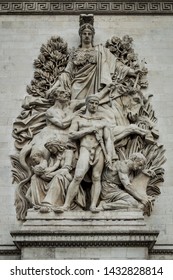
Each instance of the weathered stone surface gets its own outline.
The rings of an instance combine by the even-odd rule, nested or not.
[[[145,60],[139,60],[133,48],[133,38],[125,34],[122,39],[114,35],[106,41],[105,45],[100,44],[95,46],[94,41],[95,32],[93,15],[81,14],[79,20],[79,27],[80,45],[70,50],[64,39],[58,36],[51,37],[46,44],[42,44],[38,58],[34,60],[34,77],[27,89],[28,96],[23,101],[21,114],[16,118],[13,128],[13,136],[15,140],[16,154],[11,157],[12,161],[14,182],[18,184],[15,200],[17,219],[24,220],[29,208],[37,209],[42,214],[51,212],[60,213],[71,209],[78,208],[96,213],[100,211],[127,209],[131,207],[141,210],[150,217],[154,203],[155,198],[160,192],[159,186],[163,179],[164,170],[162,166],[166,160],[164,155],[165,149],[158,143],[159,133],[157,125],[157,119],[150,100],[152,95],[147,92],[148,82],[146,77],[148,72]]]
[[[1,48],[0,55],[2,59],[1,70],[1,105],[2,103],[1,112],[6,113],[6,117],[1,117],[1,121],[3,129],[2,138],[2,149],[3,157],[0,162],[1,202],[1,243],[12,243],[9,231],[13,229],[16,223],[13,205],[14,187],[11,187],[11,180],[9,155],[13,153],[13,144],[11,141],[11,133],[12,125],[19,110],[22,101],[25,94],[25,87],[30,81],[32,77],[33,71],[31,62],[38,56],[40,46],[44,42],[53,34],[64,34],[64,38],[70,41],[72,47],[77,45],[72,31],[78,26],[78,18],[74,16],[66,17],[47,17],[42,18],[13,16],[11,17],[1,16]],[[167,162],[165,165],[166,172],[164,185],[162,189],[162,195],[157,199],[154,211],[152,216],[146,219],[148,225],[153,229],[160,229],[160,234],[158,239],[158,243],[168,244],[172,243],[172,228],[173,224],[172,215],[172,202],[171,198],[172,194],[172,141],[173,137],[172,124],[173,119],[172,112],[172,58],[172,37],[172,30],[173,22],[172,17],[133,17],[129,16],[115,17],[108,17],[101,16],[95,18],[95,26],[97,30],[95,41],[99,43],[101,37],[104,41],[114,33],[118,36],[129,34],[135,39],[135,48],[141,57],[145,57],[148,63],[150,88],[150,92],[155,92],[153,100],[154,109],[159,120],[160,140],[164,145],[166,149]],[[70,32],[66,31],[70,25]],[[9,127],[7,131],[7,123]],[[18,69],[21,71],[14,71]]]
[[[24,224],[21,229],[11,232],[15,245],[22,251],[22,259],[148,259],[149,255],[148,255],[155,243],[159,232],[148,229],[145,224],[141,215],[141,212],[117,212],[112,215],[112,211],[108,211],[106,215],[94,214],[89,212],[82,215],[82,212],[68,212],[57,216],[55,214],[46,219],[46,215],[40,218],[40,214],[33,213],[29,212],[27,221]]]
[[[42,259],[47,259],[66,260],[64,259],[73,260],[83,259],[86,260],[100,260],[102,259],[107,260],[111,260],[138,259],[142,260],[143,259],[147,259],[148,257],[148,250],[145,248],[141,247],[135,248],[136,247],[127,248],[123,247],[119,248],[107,248],[99,246],[100,247],[95,248],[89,247],[91,248],[68,248],[64,247],[58,248],[27,248],[27,247],[22,250],[22,259],[32,259],[30,260],[37,259],[35,260]]]
[[[142,212],[136,209],[129,209],[129,211],[109,211],[101,212],[93,215],[90,211],[76,211],[66,212],[62,214],[55,214],[54,212],[43,214],[30,210],[27,215],[27,219],[23,225],[22,230],[34,230],[34,227],[41,230],[55,230],[56,232],[57,227],[60,232],[70,231],[82,233],[84,231],[90,232],[92,227],[92,231],[93,230],[104,232],[108,232],[113,229],[121,230],[127,228],[130,230],[138,230],[140,227],[143,231],[146,226]]]

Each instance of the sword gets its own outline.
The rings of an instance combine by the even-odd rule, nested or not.
[[[107,167],[111,170],[113,170],[111,164],[109,162],[108,156],[106,150],[103,139],[99,132],[100,131],[95,130],[94,132],[97,140],[99,143],[103,152],[104,158],[105,156],[105,160],[108,164],[109,163]]]

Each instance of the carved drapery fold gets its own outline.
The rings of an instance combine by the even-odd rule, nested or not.
[[[17,218],[24,221],[28,208],[43,214],[51,212],[60,213],[74,209],[96,213],[100,211],[128,209],[139,209],[145,214],[150,216],[155,198],[160,192],[160,186],[163,181],[164,170],[162,166],[166,160],[164,146],[158,143],[159,134],[156,117],[151,102],[152,93],[147,92],[148,83],[147,78],[148,69],[144,60],[139,60],[133,48],[133,38],[126,34],[121,38],[113,36],[105,42],[105,46],[101,45],[93,46],[93,40],[95,32],[93,25],[94,19],[93,15],[85,15],[81,14],[79,33],[81,40],[81,45],[76,49],[69,49],[67,43],[59,36],[51,37],[46,44],[41,45],[39,57],[34,61],[34,77],[27,89],[28,94],[23,101],[21,113],[14,122],[13,135],[15,139],[16,155],[12,156],[13,176],[14,180],[17,184],[15,201]]]

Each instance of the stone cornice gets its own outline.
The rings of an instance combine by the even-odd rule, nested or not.
[[[151,255],[173,255],[173,249],[152,249],[150,252]]]
[[[54,0],[42,0],[38,1],[30,0],[23,1],[17,0],[18,1],[6,0],[0,0],[0,15],[13,15],[11,14],[29,15],[78,15],[82,13],[91,13],[101,15],[173,15],[173,0],[161,1],[153,0],[149,1],[141,0],[123,0],[119,1],[97,0],[90,0],[86,1],[80,0],[76,1],[72,0],[62,0],[58,1]]]
[[[171,245],[165,245],[167,246],[160,245],[162,246],[157,245],[157,246],[151,249],[149,253],[151,254],[149,255],[173,255],[173,249]],[[20,255],[21,253],[21,251],[14,245],[0,245],[0,255]],[[22,245],[20,242],[20,246],[22,247]],[[171,249],[167,249],[170,247],[171,247]],[[158,246],[159,248],[159,249],[157,248]],[[133,244],[132,242],[131,245]],[[43,244],[46,245],[48,244]]]
[[[0,255],[20,255],[21,253],[19,249],[14,245],[0,245]]]
[[[31,231],[21,230],[11,232],[13,239],[14,244],[20,249],[23,247],[84,247],[118,247],[147,247],[149,250],[152,249],[155,243],[158,236],[158,231],[141,231],[143,232],[135,231],[113,231],[104,233],[99,231],[92,232],[61,232]]]
[[[157,244],[150,250],[150,254],[155,255],[173,255],[173,244]]]

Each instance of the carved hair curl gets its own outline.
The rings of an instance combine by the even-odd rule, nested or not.
[[[146,163],[146,159],[144,155],[138,152],[139,153],[132,153],[129,158],[130,160],[135,161],[141,161],[142,160],[145,165]]]
[[[52,146],[58,150],[56,151],[59,151],[63,149],[65,150],[66,148],[66,143],[63,142],[58,140],[53,139],[49,141],[44,145],[47,150],[49,150],[49,147],[53,147]]]
[[[95,29],[94,28],[91,24],[87,23],[84,23],[86,24],[81,25],[79,29],[79,35],[81,36],[83,31],[86,29],[92,30],[91,31],[94,37],[95,33]]]
[[[90,99],[93,99],[99,102],[99,98],[95,95],[90,95],[86,97],[86,102],[85,100],[86,104],[87,104]]]
[[[61,91],[68,92],[69,96],[69,100],[71,98],[71,94],[70,90],[62,88],[63,87],[58,87],[54,89],[51,91],[49,98],[50,96],[50,100],[51,98],[54,102],[55,100],[59,95]]]

